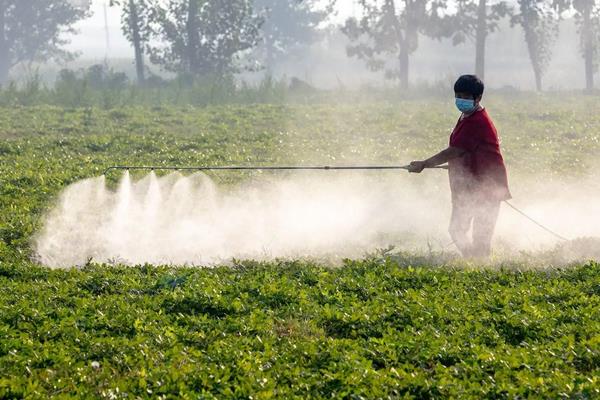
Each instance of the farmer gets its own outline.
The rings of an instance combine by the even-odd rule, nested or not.
[[[484,83],[474,75],[462,75],[456,82],[454,86],[456,106],[462,113],[450,137],[449,145],[446,149],[423,161],[413,161],[408,168],[411,173],[420,173],[426,168],[448,163],[449,175],[452,203],[452,214],[449,228],[449,232],[456,245],[464,257],[489,257],[491,250],[491,242],[499,212],[501,202],[511,198],[508,183],[506,170],[500,148],[496,129],[485,108],[480,105],[484,89]],[[472,223],[472,239],[467,235]]]

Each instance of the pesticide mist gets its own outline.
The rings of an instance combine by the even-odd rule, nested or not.
[[[61,194],[55,207],[45,218],[44,226],[34,241],[38,261],[50,267],[66,267],[84,264],[89,261],[104,263],[143,264],[210,265],[242,258],[265,260],[280,257],[359,257],[368,252],[391,245],[414,251],[455,251],[446,230],[450,212],[450,205],[445,172],[433,171],[418,178],[400,173],[379,175],[367,173],[331,172],[321,175],[302,173],[263,177],[233,186],[220,186],[202,172],[187,176],[177,173],[159,177],[153,172],[139,180],[133,180],[128,172],[124,173],[116,189],[108,189],[104,177],[88,179],[72,184]],[[549,200],[533,200],[522,207],[533,216],[550,222],[550,226],[573,238],[581,236],[600,236],[600,209],[588,198],[577,197],[574,188],[568,198],[556,194]],[[556,239],[503,206],[497,229],[495,247],[514,251],[546,248],[556,245]],[[586,257],[583,253],[572,257]]]

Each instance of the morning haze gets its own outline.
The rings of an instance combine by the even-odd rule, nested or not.
[[[0,399],[583,399],[600,399],[600,99],[598,68],[600,61],[600,0],[46,0],[0,0]]]

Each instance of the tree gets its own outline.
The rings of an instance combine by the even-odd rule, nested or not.
[[[577,23],[580,36],[580,49],[584,59],[585,71],[586,90],[591,92],[594,88],[594,74],[597,70],[598,66],[598,58],[600,38],[600,5],[594,0],[573,0],[572,5],[576,13],[575,18]]]
[[[523,32],[535,78],[536,90],[541,92],[542,88],[542,77],[552,57],[552,47],[558,35],[558,30],[559,16],[554,4],[550,3],[546,0],[518,0],[518,14],[513,15],[511,23],[513,26],[517,24],[521,25]]]
[[[78,7],[68,0],[0,0],[0,83],[5,83],[8,79],[10,70],[18,64],[23,62],[46,61],[50,59],[67,59],[74,55],[61,48],[69,42],[63,38],[64,33],[74,33],[73,24],[86,16],[88,7]]]
[[[150,46],[150,59],[171,71],[188,74],[193,77],[206,76],[221,76],[237,72],[240,67],[238,62],[241,54],[254,48],[258,44],[262,18],[254,13],[250,0],[211,1],[207,0],[167,0],[165,5],[157,6],[153,19],[153,31],[162,44]]]
[[[265,64],[268,70],[272,71],[276,57],[291,53],[294,49],[314,42],[319,36],[319,25],[332,13],[335,0],[329,0],[325,2],[317,0],[254,0],[254,8],[263,14],[265,19],[262,29],[263,47]]]
[[[462,43],[468,38],[475,41],[475,74],[484,80],[485,72],[485,51],[487,38],[489,34],[495,32],[498,28],[498,24],[499,20],[509,14],[509,8],[504,0],[499,1],[491,0],[457,0],[457,10],[452,21],[451,26],[452,32],[448,33],[453,36],[453,41],[455,45]]]
[[[358,0],[364,14],[361,19],[349,18],[342,29],[353,43],[346,48],[349,56],[353,56],[366,60],[368,67],[374,71],[385,70],[387,78],[398,78],[403,89],[408,88],[409,80],[409,57],[418,47],[419,34],[426,34],[436,37],[443,34],[439,29],[442,24],[442,18],[438,14],[442,6],[441,2],[429,0],[385,0],[379,3],[367,0]],[[388,68],[385,58],[386,54],[398,59],[397,67]]]
[[[138,84],[143,84],[145,80],[144,49],[151,35],[149,23],[151,14],[153,8],[148,0],[110,0],[110,6],[118,6],[122,7],[122,13],[121,26],[123,33],[132,45],[134,50],[137,78]]]

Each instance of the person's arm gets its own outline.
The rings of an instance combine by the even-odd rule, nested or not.
[[[425,168],[429,168],[444,164],[451,160],[462,156],[466,151],[466,150],[456,147],[448,147],[435,155],[425,160],[421,161],[414,161],[410,163],[409,168],[409,172],[416,173],[422,172]]]

